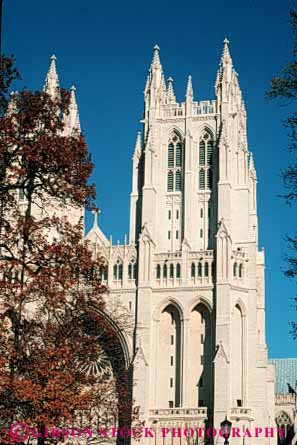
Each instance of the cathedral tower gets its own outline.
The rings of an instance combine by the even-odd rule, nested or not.
[[[208,424],[218,427],[226,416],[240,429],[274,425],[274,380],[273,369],[268,363],[265,336],[264,251],[259,251],[256,191],[257,177],[252,153],[248,149],[246,127],[246,112],[238,79],[229,50],[229,43],[226,38],[216,79],[214,100],[195,100],[191,75],[187,81],[184,103],[177,103],[172,77],[166,82],[160,58],[160,47],[155,46],[144,92],[143,129],[137,135],[132,161],[133,172],[130,211],[130,241],[114,246],[105,237],[96,223],[87,236],[96,249],[100,249],[109,269],[103,278],[107,283],[112,295],[118,296],[129,309],[135,320],[134,337],[130,337],[131,365],[133,369],[133,397],[146,424],[158,430],[163,427],[204,426]],[[265,439],[249,438],[249,444],[264,443]],[[178,445],[182,439],[175,437],[167,442]],[[163,443],[159,435],[151,441],[155,444]],[[243,443],[243,439],[236,438],[236,445]]]
[[[135,395],[141,407],[143,416],[155,425],[192,424],[203,423],[207,417],[217,427],[227,415],[235,426],[270,425],[273,419],[273,376],[267,361],[267,349],[265,341],[264,252],[258,250],[258,236],[256,194],[257,177],[252,154],[248,149],[246,130],[246,110],[229,49],[229,43],[226,38],[215,85],[215,100],[195,100],[191,75],[188,79],[184,103],[178,103],[175,96],[172,77],[166,83],[160,59],[160,50],[156,44],[144,92],[143,135],[138,134],[133,160],[133,184],[131,198],[130,243],[138,243],[137,338],[146,360],[135,369],[136,386]]]

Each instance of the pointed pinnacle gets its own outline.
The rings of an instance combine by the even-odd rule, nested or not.
[[[76,131],[80,132],[81,130],[79,114],[78,107],[75,93],[77,88],[73,85],[70,89],[70,90],[69,113],[64,115],[66,128],[71,134],[71,132]]]
[[[138,130],[137,135],[136,142],[135,146],[134,155],[135,156],[139,157],[141,153],[141,132],[142,131]]]
[[[222,58],[222,62],[228,61],[227,60],[232,62],[232,61],[229,48],[229,41],[226,37],[224,40],[224,44]]]
[[[44,91],[50,95],[54,98],[58,96],[59,81],[56,66],[56,61],[57,59],[55,55],[52,55],[50,59],[51,60],[50,67],[46,76],[44,88]]]
[[[98,217],[101,212],[99,208],[96,207],[96,208],[92,210],[93,215],[94,215],[93,226],[94,230],[96,228],[98,228]]]
[[[190,75],[189,74],[188,78],[186,94],[186,97],[192,97],[193,99],[193,91],[192,80],[192,76]]]
[[[78,109],[77,105],[75,91],[76,93],[76,88],[73,84],[70,89],[70,108],[73,108]]]
[[[159,53],[160,53],[160,47],[156,44],[153,49],[154,49],[153,59],[152,64],[152,66],[156,67],[160,67],[161,65]]]
[[[168,86],[167,97],[169,102],[175,102],[176,100],[173,88],[173,79],[174,78],[170,77],[168,79]]]

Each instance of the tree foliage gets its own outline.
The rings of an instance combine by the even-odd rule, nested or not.
[[[91,208],[95,193],[95,186],[87,184],[93,166],[82,134],[66,132],[64,122],[68,111],[69,93],[61,89],[54,98],[45,92],[24,90],[7,96],[11,82],[19,76],[11,58],[3,58],[0,67],[0,312],[0,424],[7,427],[17,420],[42,428],[46,425],[71,424],[79,418],[89,421],[96,410],[97,421],[116,419],[119,410],[131,413],[131,402],[128,389],[128,378],[123,366],[122,353],[114,330],[103,315],[105,309],[107,290],[101,283],[102,262],[100,257],[95,258],[83,236],[83,225],[80,216],[82,207]],[[119,362],[113,362],[108,357],[114,355]],[[103,403],[102,394],[109,394]],[[10,439],[4,435],[2,441]]]

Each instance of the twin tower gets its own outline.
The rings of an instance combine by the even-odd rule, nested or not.
[[[100,251],[106,262],[106,268],[102,278],[107,282],[111,294],[120,299],[133,318],[134,337],[128,333],[124,334],[129,366],[133,366],[133,398],[147,424],[155,428],[181,426],[204,426],[206,420],[217,427],[226,417],[240,429],[274,425],[274,370],[268,363],[265,337],[264,252],[258,250],[258,228],[256,190],[257,178],[252,154],[248,149],[246,129],[246,112],[238,80],[229,49],[229,43],[226,38],[215,84],[215,101],[195,101],[191,78],[188,79],[185,102],[177,103],[171,77],[166,84],[160,58],[159,46],[155,46],[144,93],[143,131],[138,133],[133,159],[132,187],[130,213],[130,240],[123,245],[114,245],[104,236],[96,221],[87,236],[96,250]],[[261,439],[249,438],[248,444],[261,443]],[[180,438],[174,438],[173,443],[180,444]],[[234,439],[238,445],[245,439]]]

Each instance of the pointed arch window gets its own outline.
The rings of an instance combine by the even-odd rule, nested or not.
[[[108,278],[108,265],[105,263],[103,263],[100,267],[100,273],[99,273],[101,281],[104,282],[106,282]]]
[[[123,277],[123,266],[121,260],[118,259],[116,263],[114,264],[113,269],[113,279],[116,281],[121,281]]]
[[[167,266],[168,265],[164,264],[163,269],[163,278],[167,278]]]
[[[194,278],[195,277],[195,273],[196,271],[195,268],[196,270],[195,265],[193,262],[191,265],[191,277]]]
[[[131,280],[135,280],[136,278],[136,264],[134,259],[132,259],[128,266],[128,279]]]
[[[180,278],[181,276],[181,267],[179,263],[177,263],[176,268],[176,278]]]
[[[198,264],[198,277],[202,277],[202,264],[200,261]]]
[[[174,278],[174,265],[172,264],[170,264],[170,278]]]
[[[168,167],[167,176],[167,191],[169,192],[178,191],[182,191],[182,178],[183,156],[183,144],[181,139],[179,135],[174,132],[169,140],[168,147],[168,152],[167,169]]]
[[[214,154],[214,141],[212,135],[206,128],[202,133],[199,143],[199,189],[202,190],[208,189],[211,190],[213,186],[213,173],[212,169]]]
[[[204,273],[206,278],[207,277],[209,276],[209,265],[207,261],[205,264]]]

